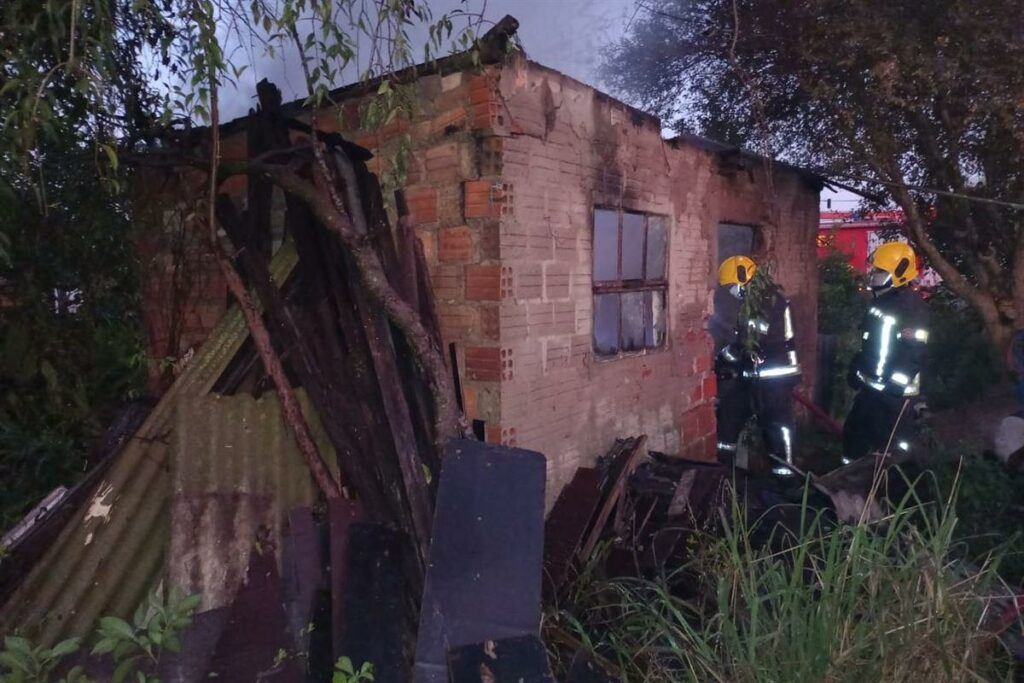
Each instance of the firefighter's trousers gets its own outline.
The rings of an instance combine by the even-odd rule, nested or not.
[[[906,399],[863,386],[858,392],[843,427],[843,442],[844,458],[849,461],[858,459],[873,452],[884,452],[888,446],[890,453],[910,450],[914,434],[913,417],[910,405],[903,409]]]
[[[733,463],[742,430],[751,416],[755,414],[768,451],[777,457],[792,464],[796,446],[792,392],[799,379],[788,378],[766,379],[731,378],[719,380],[716,407],[717,431],[719,461],[726,463]]]

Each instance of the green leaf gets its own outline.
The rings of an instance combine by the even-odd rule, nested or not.
[[[92,654],[100,655],[109,653],[113,651],[120,641],[116,638],[112,637],[104,637],[95,644],[92,650]]]
[[[112,170],[117,171],[119,166],[118,156],[114,146],[107,144],[103,144],[102,146],[106,154]]]
[[[346,656],[341,656],[337,661],[335,666],[338,670],[348,674],[354,674],[354,669],[353,664],[350,658]]]
[[[26,656],[31,656],[32,652],[31,643],[25,638],[17,636],[8,636],[4,638],[4,644],[6,649],[12,652],[25,655]]]
[[[63,657],[78,650],[79,648],[80,638],[71,638],[60,642],[50,650],[50,657],[55,658]]]
[[[199,594],[193,594],[183,599],[179,606],[179,611],[185,613],[190,613],[196,609],[200,604],[203,597]]]
[[[181,650],[181,645],[177,636],[172,634],[164,636],[163,649],[173,653],[179,653]]]
[[[122,619],[111,616],[100,618],[100,629],[104,634],[130,640],[134,638],[135,632],[132,626]]]
[[[123,683],[132,672],[134,669],[137,657],[131,657],[119,663],[115,668],[112,678],[112,683]]]
[[[382,80],[378,88],[377,93],[379,95],[386,94],[391,92],[391,86],[389,80]]]
[[[0,664],[4,665],[12,671],[19,671],[23,673],[29,673],[29,663],[26,656],[17,653],[6,651],[8,652],[0,652]]]

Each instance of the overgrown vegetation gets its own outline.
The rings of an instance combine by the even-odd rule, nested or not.
[[[48,154],[45,191],[51,200],[44,213],[32,196],[34,190],[0,168],[0,223],[10,232],[9,263],[0,269],[8,305],[0,312],[0,481],[0,530],[8,527],[33,503],[58,485],[72,485],[85,470],[90,449],[120,403],[135,397],[142,390],[146,361],[142,350],[136,261],[129,238],[129,219],[122,200],[100,188],[91,159],[72,149],[56,148]]]
[[[990,0],[982,5],[954,0],[811,0],[793,3],[769,3],[758,0],[650,0],[642,4],[622,41],[606,54],[606,74],[611,84],[635,103],[676,122],[676,126],[810,167],[854,184],[876,197],[881,205],[900,207],[905,217],[901,228],[950,288],[979,313],[989,338],[1000,348],[1006,348],[1012,330],[1024,317],[1024,288],[1016,285],[1024,271],[1020,248],[1024,155],[1020,94],[1024,85],[1024,42],[1020,38],[1021,5],[1017,0]]]
[[[930,335],[923,379],[923,393],[930,406],[937,409],[953,407],[980,398],[989,388],[1006,380],[1005,366],[985,331],[978,314],[947,289],[940,288],[929,301],[930,317]]]
[[[160,584],[136,610],[130,622],[113,616],[103,617],[97,627],[90,652],[97,656],[109,656],[113,665],[111,683],[159,683],[158,673],[161,657],[166,653],[180,652],[179,636],[191,622],[191,616],[200,601],[200,595],[186,596],[176,589],[166,591]],[[93,681],[82,664],[69,665],[68,658],[79,653],[83,643],[77,638],[64,640],[50,648],[35,646],[25,637],[7,635],[0,656],[0,683],[89,683]]]
[[[828,381],[830,405],[833,414],[839,416],[847,414],[852,403],[854,393],[846,381],[846,372],[860,347],[861,341],[858,329],[866,309],[869,296],[864,291],[863,277],[849,265],[848,258],[844,253],[833,249],[818,263],[819,283],[818,306],[818,335],[828,335],[832,351],[832,374],[820,381]]]
[[[959,529],[954,503],[926,505],[907,499],[879,527],[836,525],[805,505],[787,550],[750,546],[754,524],[745,522],[737,501],[721,534],[705,536],[693,546],[689,561],[673,575],[656,579],[622,578],[602,579],[590,568],[577,585],[573,604],[551,618],[571,631],[589,647],[621,669],[624,681],[831,682],[1008,680],[1013,665],[997,640],[985,631],[986,596],[1005,593],[989,561],[973,571],[953,560]]]
[[[935,466],[940,494],[948,497],[954,489],[958,491],[955,501],[955,513],[958,520],[956,536],[961,556],[973,562],[978,562],[991,555],[999,558],[998,571],[1011,585],[1024,586],[1024,528],[1021,523],[1024,507],[1024,483],[1019,475],[1013,477],[996,459],[971,454],[962,458],[948,458]]]
[[[451,47],[477,51],[474,39],[482,17],[463,5],[435,16],[428,3],[413,0],[360,2],[179,0],[157,3],[146,0],[52,0],[10,0],[0,10],[5,29],[0,34],[5,61],[0,80],[0,281],[7,306],[0,314],[0,512],[0,529],[6,528],[55,485],[72,485],[85,468],[90,442],[108,422],[115,405],[139,392],[147,361],[140,347],[139,288],[128,230],[132,217],[125,197],[144,152],[177,155],[163,166],[194,167],[195,123],[218,123],[217,90],[236,84],[253,60],[298,53],[311,106],[330,106],[330,91],[350,78],[385,77],[364,115],[366,126],[389,123],[413,106],[401,82],[386,77],[422,58],[429,62]],[[426,45],[414,45],[409,32],[416,25],[430,26]],[[200,162],[218,164],[216,141],[203,139],[214,153]],[[263,46],[263,53],[227,48],[226,44]],[[401,147],[391,165],[401,183]]]

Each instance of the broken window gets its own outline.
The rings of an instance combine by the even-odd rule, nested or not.
[[[667,286],[666,277],[668,225],[667,218],[613,209],[594,209],[593,263],[594,328],[593,345],[596,355],[606,357],[664,347],[666,335],[665,315]]]
[[[717,266],[730,257],[741,255],[746,256],[752,256],[755,248],[755,230],[752,226],[727,223],[719,223],[718,228],[718,264],[714,265],[717,273]]]

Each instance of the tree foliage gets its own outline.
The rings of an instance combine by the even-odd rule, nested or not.
[[[4,246],[0,267],[4,304],[0,317],[0,478],[5,482],[0,495],[0,528],[5,528],[38,498],[59,485],[71,485],[83,473],[92,442],[103,430],[117,405],[140,391],[145,361],[141,354],[136,260],[129,239],[130,218],[125,198],[117,192],[130,176],[117,164],[116,141],[150,126],[156,98],[137,59],[144,46],[158,45],[161,34],[144,8],[134,13],[130,2],[87,3],[74,0],[42,3],[14,0],[3,5],[4,30],[0,34],[5,63],[0,69],[0,242]]]
[[[69,482],[82,468],[88,444],[117,402],[137,390],[144,361],[139,352],[138,284],[129,236],[132,218],[127,196],[136,164],[154,161],[210,172],[209,220],[212,249],[220,249],[212,208],[218,182],[228,175],[218,155],[218,90],[235,85],[254,61],[298,54],[311,107],[330,105],[330,91],[348,79],[384,77],[369,118],[386,124],[413,105],[396,73],[420,60],[432,60],[450,47],[476,50],[473,38],[482,18],[465,7],[438,16],[421,0],[87,0],[9,0],[0,9],[4,27],[0,34],[5,63],[0,69],[0,257],[11,306],[2,313],[4,363],[0,369],[0,471],[4,478],[3,523],[51,486]],[[375,260],[363,253],[341,199],[265,160],[260,164],[234,168],[230,173],[263,173],[277,183],[300,180],[299,195],[320,207],[355,254],[355,263],[368,282],[384,283],[371,288],[399,329],[414,336],[418,322],[395,302]],[[440,351],[414,344],[422,364],[443,381]],[[308,152],[319,159],[320,180],[331,180],[314,132]],[[415,43],[415,27],[428,26],[426,44]]]
[[[884,204],[895,204],[905,212],[904,231],[951,288],[979,312],[991,339],[1003,346],[1014,326],[1024,324],[1024,133],[1024,6],[1015,0],[979,3],[962,0],[801,0],[779,4],[745,0],[649,0],[627,36],[611,53],[606,65],[609,82],[627,97],[676,121],[675,125],[820,169],[824,175],[852,182]]]

